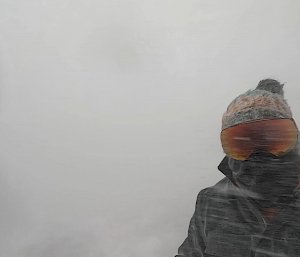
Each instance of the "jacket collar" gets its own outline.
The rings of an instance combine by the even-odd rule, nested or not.
[[[229,166],[228,162],[228,158],[226,155],[218,166],[218,170],[222,172],[235,186],[238,186],[235,181],[234,176],[233,178],[233,173]]]
[[[232,183],[234,185],[237,187],[239,187],[235,181],[233,174],[233,172],[229,165],[228,160],[229,162],[229,157],[225,156],[221,162],[218,166],[218,170],[222,172]],[[299,198],[300,194],[300,178],[299,180],[299,184],[297,188],[294,193],[294,195],[290,200],[290,201],[286,203],[286,207],[290,205],[293,206],[294,203],[295,205],[295,201]],[[282,215],[277,215],[280,216],[286,214],[287,210],[285,210]]]

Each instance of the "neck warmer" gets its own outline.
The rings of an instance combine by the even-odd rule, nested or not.
[[[295,150],[279,158],[271,154],[259,152],[255,153],[246,161],[241,161],[226,157],[223,161],[223,166],[226,161],[231,172],[227,173],[226,175],[244,194],[253,199],[260,209],[271,208],[280,208],[292,201],[298,188],[300,171],[300,157],[297,151]]]

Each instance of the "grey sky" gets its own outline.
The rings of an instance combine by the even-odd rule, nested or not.
[[[300,74],[298,70],[300,66],[300,3],[296,0],[187,0],[183,1],[175,0],[104,0],[42,0],[1,0],[0,5],[0,96],[1,167],[0,180],[0,257],[134,257],[173,256],[186,236],[189,220],[193,212],[197,193],[203,188],[216,183],[222,176],[216,168],[223,156],[219,138],[222,114],[231,100],[248,89],[254,88],[260,79],[271,77],[286,83],[285,94],[296,119],[300,123]]]

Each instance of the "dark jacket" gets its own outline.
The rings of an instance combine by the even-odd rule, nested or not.
[[[210,257],[212,256],[223,257],[300,257],[300,200],[297,190],[291,201],[270,221],[264,219],[260,211],[252,199],[243,194],[235,184],[232,178],[232,172],[225,157],[218,168],[226,177],[213,186],[204,189],[198,194],[194,213],[189,224],[188,235],[182,244],[178,249],[178,254],[174,257]]]

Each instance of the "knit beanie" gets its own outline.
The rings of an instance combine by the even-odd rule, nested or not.
[[[284,98],[284,94],[283,89],[284,84],[282,84],[275,80],[271,79],[266,79],[260,81],[256,89],[247,91],[246,93],[240,95],[231,102],[223,116],[222,121],[222,130],[223,130],[232,126],[240,124],[257,120],[266,119],[288,118],[292,118],[292,113],[290,108]]]

